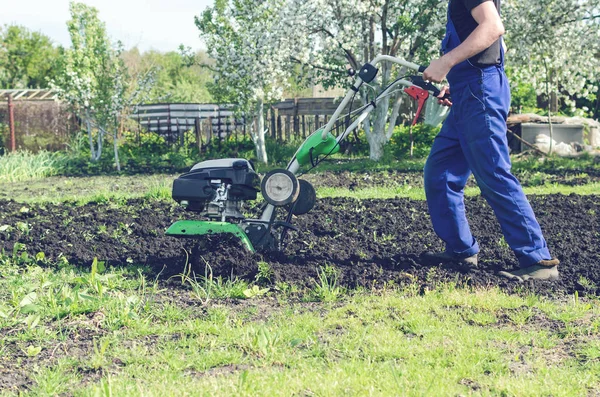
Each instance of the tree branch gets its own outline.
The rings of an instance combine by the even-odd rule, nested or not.
[[[304,62],[295,57],[291,57],[291,60],[301,65],[305,65],[315,69],[331,72],[333,73],[346,74],[346,71],[344,70],[339,69],[329,68],[322,66],[316,65],[312,63],[308,62]]]
[[[358,65],[358,63],[354,55],[352,54],[350,50],[345,49],[342,45],[342,43],[338,41],[335,35],[334,35],[325,28],[320,26],[320,30],[323,34],[324,33],[335,40],[338,44],[339,48],[343,50],[345,52],[346,56],[346,57],[350,63],[352,68],[356,70],[356,69],[360,69],[361,65]]]

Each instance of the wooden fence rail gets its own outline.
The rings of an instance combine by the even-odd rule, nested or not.
[[[250,132],[251,125],[254,121],[242,116],[236,117],[233,105],[199,104],[154,104],[138,106],[130,117],[138,122],[141,127],[149,131],[157,132],[171,144],[183,144],[185,132],[193,130],[199,138],[205,142],[209,142],[214,138],[222,139],[234,134],[244,135]],[[337,108],[339,100],[332,98],[297,98],[276,103],[269,107],[265,115],[265,124],[269,136],[280,141],[289,141],[294,139],[307,137],[311,133],[325,126]],[[343,118],[334,126],[334,133],[341,133],[349,124],[349,120]]]

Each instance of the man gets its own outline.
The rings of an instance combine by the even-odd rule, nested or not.
[[[446,251],[441,253],[425,253],[422,258],[429,263],[458,262],[473,266],[477,266],[478,243],[472,235],[465,215],[464,188],[469,176],[473,173],[484,197],[493,209],[507,241],[519,260],[520,270],[500,273],[506,277],[519,280],[535,279],[548,280],[559,279],[558,259],[552,259],[539,225],[518,181],[510,172],[511,166],[506,137],[506,123],[510,102],[510,88],[504,70],[503,25],[499,14],[500,0],[449,0],[448,17],[445,37],[442,43],[442,57],[433,61],[423,74],[425,80],[440,82],[447,78],[450,87],[443,88],[440,98],[451,91],[452,99],[440,99],[440,103],[451,106],[451,110],[434,142],[424,170],[426,196],[434,230],[446,244]]]

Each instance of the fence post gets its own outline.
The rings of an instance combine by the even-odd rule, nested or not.
[[[292,129],[291,130],[292,116],[293,115],[289,114],[286,117],[286,125],[285,136],[283,136],[283,141],[285,141],[289,139],[290,138]]]
[[[8,104],[9,120],[10,138],[10,142],[11,152],[17,151],[16,150],[16,140],[15,131],[14,114],[14,110],[13,99],[11,94],[8,94]]]
[[[294,134],[299,135],[300,130],[299,125],[299,118],[298,114],[299,110],[298,102],[298,98],[295,98],[294,101],[294,116],[293,120],[294,124]]]
[[[302,115],[302,134],[303,138],[306,138],[306,124],[305,115]]]
[[[272,138],[276,138],[276,123],[275,108],[273,107],[271,107],[271,136]]]
[[[218,143],[220,144],[222,132],[221,129],[221,109],[219,105],[218,110],[217,118],[218,128]]]
[[[171,145],[175,144],[175,139],[173,139],[173,134],[171,126],[171,106],[169,103],[167,106],[167,135]]]
[[[281,140],[282,130],[282,125],[281,114],[278,114],[277,119],[277,134],[276,139]]]
[[[180,127],[179,118],[176,118],[175,121],[176,121],[176,125],[177,135],[179,136],[180,148],[183,148],[185,144],[184,139],[184,132],[181,131]]]
[[[199,151],[200,154],[202,150],[202,134],[200,124],[200,117],[196,116],[194,120],[194,127],[196,136],[197,144]]]

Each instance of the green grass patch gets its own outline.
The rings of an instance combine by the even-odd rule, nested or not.
[[[110,176],[80,177],[54,177],[21,182],[14,182],[7,185],[0,193],[0,198],[29,203],[58,203],[68,201],[73,201],[83,204],[90,202],[122,201],[127,199],[140,198],[151,198],[165,200],[171,200],[171,191],[173,180],[178,176],[172,175],[156,174],[158,175]]]
[[[172,184],[177,175],[139,175],[137,176],[116,176],[78,177],[74,178],[58,177],[47,178],[24,182],[13,182],[5,186],[0,193],[0,198],[13,200],[25,203],[58,203],[68,201],[73,201],[83,204],[90,202],[121,202],[128,199],[139,198],[147,198],[170,201]],[[351,189],[343,187],[322,187],[317,189],[317,195],[321,198],[348,197],[359,199],[378,199],[407,198],[415,200],[425,200],[425,193],[423,187],[406,184],[394,186],[379,186],[356,189]],[[595,182],[583,185],[574,186],[555,184],[546,184],[538,186],[530,186],[523,188],[527,195],[568,194],[593,195],[600,194],[600,183]],[[465,189],[465,196],[477,196],[481,194],[478,187],[470,187]]]
[[[13,153],[9,153],[0,157],[0,182],[16,182],[42,178],[58,175],[63,171],[64,167],[63,156],[59,153],[54,153],[43,151],[36,154],[26,151],[18,151]]]
[[[358,199],[378,199],[407,198],[415,200],[425,200],[425,192],[423,188],[415,187],[408,185],[392,187],[382,186],[351,190],[347,188],[322,188],[317,190],[317,195],[321,198],[350,197]],[[597,182],[579,186],[572,186],[555,184],[527,187],[522,188],[527,195],[569,194],[590,195],[596,195],[600,194],[600,183]],[[465,196],[471,197],[480,195],[482,191],[477,187],[469,187],[465,189]]]
[[[242,288],[252,289],[250,284],[223,284],[218,288],[211,279],[199,278],[196,286],[176,278],[168,286],[149,277],[139,268],[106,268],[97,261],[88,272],[70,267],[66,262],[40,265],[16,256],[2,256],[0,271],[0,328],[3,333],[0,348],[6,395],[52,395],[66,393],[78,396],[107,395],[205,395],[209,396],[366,395],[548,395],[563,396],[596,394],[600,389],[600,304],[576,296],[555,300],[533,295],[509,295],[496,288],[474,289],[445,283],[422,290],[419,285],[391,286],[379,291],[350,291],[338,288],[335,274],[324,266],[314,288],[291,293],[271,290],[255,295],[236,296]],[[198,295],[200,289],[214,292]],[[41,255],[36,262],[46,261]]]

